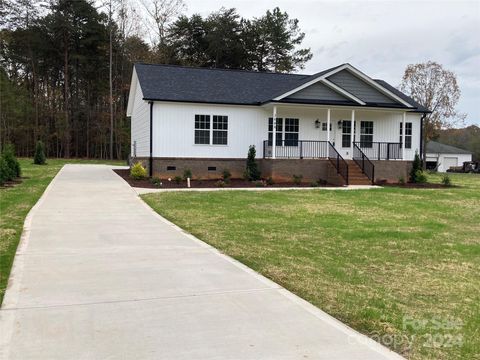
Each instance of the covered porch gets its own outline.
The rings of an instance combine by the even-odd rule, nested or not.
[[[412,160],[415,152],[414,141],[419,135],[414,129],[419,128],[419,124],[415,124],[404,109],[370,109],[341,106],[333,106],[293,104],[271,104],[266,110],[272,113],[268,120],[268,134],[263,143],[263,159],[328,159],[335,151],[344,159],[354,159],[359,153],[372,160]]]

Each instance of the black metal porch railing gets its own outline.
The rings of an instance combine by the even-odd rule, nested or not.
[[[370,160],[355,142],[354,141],[353,154],[352,158],[361,169],[364,174],[371,180],[372,184],[374,184],[374,165]]]
[[[354,142],[354,145],[357,145],[360,150],[371,160],[389,160],[402,159],[402,148],[401,143],[389,142]]]
[[[279,159],[291,158],[304,159],[311,159],[328,158],[328,141],[302,140],[278,140],[275,149],[275,157]],[[272,158],[273,154],[273,149],[272,142],[266,139],[263,143],[263,158]]]
[[[341,155],[340,155],[331,142],[327,142],[328,144],[328,158],[337,170],[337,174],[341,175],[345,181],[345,183],[347,186],[349,182],[348,179],[348,165]]]

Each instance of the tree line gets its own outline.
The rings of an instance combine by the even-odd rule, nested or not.
[[[52,0],[48,3],[29,0],[7,0],[0,3],[0,146],[13,142],[18,156],[32,156],[37,140],[44,142],[47,157],[73,157],[124,158],[130,153],[130,125],[125,115],[132,70],[134,62],[160,63],[217,68],[231,68],[264,71],[290,72],[303,67],[312,56],[310,49],[300,47],[305,35],[299,28],[298,20],[290,18],[288,14],[276,8],[257,18],[244,19],[233,9],[221,9],[205,17],[196,14],[189,16],[184,15],[185,6],[181,0],[142,0],[144,15],[140,16],[134,5],[127,0],[109,0],[103,8],[91,0]],[[138,29],[143,21],[150,23],[156,31],[148,43]]]

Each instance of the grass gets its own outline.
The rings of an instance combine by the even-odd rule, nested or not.
[[[104,164],[108,163],[118,165],[125,165],[124,161],[89,160],[69,159],[48,159],[47,165],[33,165],[32,159],[19,159],[22,170],[22,181],[14,186],[4,187],[0,187],[0,303],[1,305],[6,288],[10,271],[22,231],[25,218],[30,210],[40,197],[50,182],[60,169],[64,165],[68,163],[93,164]]]
[[[453,184],[461,186],[442,189],[422,189],[388,188],[369,190],[343,191],[310,190],[306,191],[256,192],[239,191],[213,192],[161,193],[144,195],[143,199],[158,212],[196,236],[273,280],[361,332],[370,336],[410,359],[462,359],[479,358],[480,334],[480,175],[450,174]],[[429,175],[430,181],[441,182],[441,175]]]

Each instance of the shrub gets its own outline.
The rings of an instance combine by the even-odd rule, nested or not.
[[[292,177],[293,183],[296,185],[300,185],[302,181],[303,177],[303,175],[295,175],[295,173]]]
[[[421,171],[422,170],[422,166],[421,162],[420,157],[417,151],[416,150],[414,160],[412,165],[412,169],[410,171],[410,182],[414,183],[417,182],[416,179],[416,175],[419,170]]]
[[[247,161],[246,165],[245,178],[250,181],[255,181],[260,179],[260,172],[258,168],[258,165],[255,159],[256,153],[255,146],[253,145],[252,144],[249,148],[248,152]]]
[[[176,184],[180,184],[182,181],[182,177],[179,176],[175,176],[173,179],[173,180]]]
[[[218,180],[215,184],[216,187],[221,187],[221,188],[225,187],[226,184],[224,180]]]
[[[447,186],[451,186],[452,184],[451,180],[448,174],[445,174],[442,178],[441,182],[442,182],[443,185]]]
[[[253,184],[257,187],[264,187],[266,186],[266,182],[265,182],[261,180],[256,180],[252,182],[254,183]]]
[[[186,182],[187,178],[193,179],[192,178],[192,171],[189,169],[185,169],[183,175],[183,180],[185,180]]]
[[[266,179],[266,184],[270,186],[273,185],[274,185],[274,179],[273,181],[272,177],[270,177]]]
[[[137,162],[131,167],[130,172],[130,177],[131,177],[135,180],[141,180],[146,178],[147,176],[147,172],[144,166],[139,162]]]
[[[223,180],[225,183],[229,183],[231,179],[231,174],[229,170],[228,169],[224,169],[222,175]]]
[[[417,183],[422,184],[427,182],[427,177],[425,173],[421,170],[417,170],[416,174],[415,172],[415,178],[414,176],[415,181],[413,182]]]
[[[0,156],[0,185],[4,185],[5,182],[11,180],[13,176],[11,169],[8,166],[3,156]]]
[[[8,177],[7,181],[8,180],[12,180],[16,178],[21,176],[21,168],[19,163],[15,156],[15,153],[14,148],[12,144],[6,144],[1,155],[5,162],[8,169],[6,174]]]
[[[402,175],[398,180],[398,183],[401,185],[405,185],[405,179]]]
[[[152,177],[150,181],[152,184],[158,187],[162,187],[163,185],[162,180],[160,178],[156,177]]]
[[[34,158],[34,164],[39,165],[43,165],[46,163],[45,148],[45,147],[42,141],[37,141],[36,146]]]
[[[310,186],[313,187],[319,187],[320,185],[318,181],[314,181],[312,182],[311,182]]]

